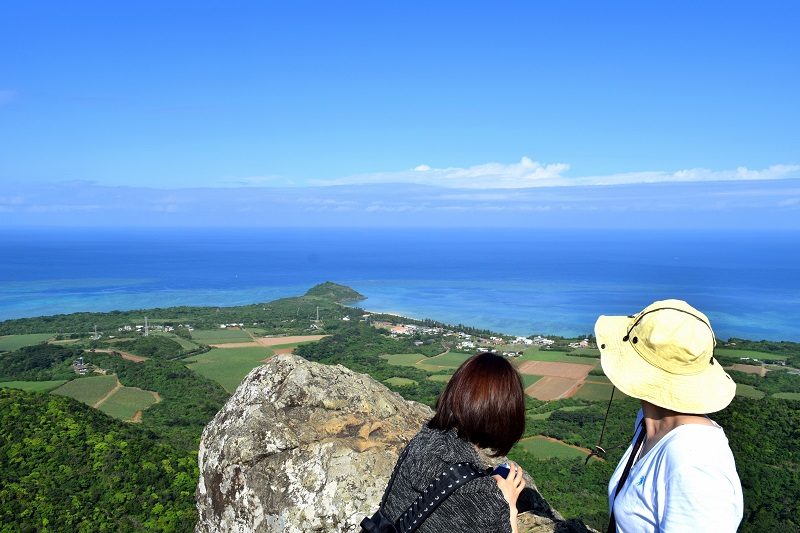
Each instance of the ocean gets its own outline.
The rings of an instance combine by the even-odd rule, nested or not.
[[[83,311],[127,310],[182,305],[241,305],[301,294],[313,285],[328,280],[347,285],[367,296],[363,308],[523,335],[538,333],[571,336],[588,334],[599,314],[632,314],[657,299],[677,298],[686,300],[709,316],[718,337],[800,341],[800,232],[771,233],[544,230],[378,229],[313,229],[227,230],[3,230],[0,234],[0,320]]]

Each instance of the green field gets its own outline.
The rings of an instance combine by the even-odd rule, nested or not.
[[[572,398],[594,401],[609,401],[612,389],[611,385],[607,383],[603,383],[586,381],[584,384]],[[614,392],[614,400],[618,400],[622,399],[626,396],[618,390]]]
[[[765,393],[753,387],[755,386],[736,383],[736,395],[748,398],[758,399],[762,399],[765,395]]]
[[[418,383],[415,381],[410,379],[399,377],[392,377],[385,380],[385,382],[396,386],[404,386],[415,385]]]
[[[109,415],[122,420],[131,420],[134,416],[137,410],[144,410],[156,403],[155,398],[151,392],[133,387],[123,387],[108,398],[99,408],[102,411]]]
[[[524,387],[526,388],[540,380],[543,376],[540,376],[524,374],[522,377],[524,383]]]
[[[7,351],[13,351],[26,346],[32,346],[44,342],[54,336],[50,333],[45,333],[43,334],[28,334],[14,335],[0,336],[0,352]]]
[[[449,382],[450,379],[452,375],[450,374],[435,374],[427,377],[428,380],[438,382],[445,383]]]
[[[780,392],[772,395],[772,397],[780,399],[800,400],[800,393],[796,392]]]
[[[221,328],[212,330],[195,330],[191,332],[192,339],[203,344],[223,344],[228,343],[251,342],[252,339],[245,330],[230,330]]]
[[[520,358],[515,359],[515,365],[525,361],[563,362],[595,366],[599,364],[599,359],[590,357],[579,357],[568,354],[564,352],[548,350],[540,350],[537,348],[527,348]],[[584,350],[588,352],[590,350]]]
[[[422,369],[434,372],[437,372],[446,369],[456,369],[465,361],[473,356],[475,354],[470,354],[455,352],[450,352],[432,357],[422,359],[416,366]]]
[[[64,384],[66,380],[54,380],[50,381],[16,381],[0,382],[0,387],[13,388],[20,389],[25,391],[40,392],[45,392],[56,388]]]
[[[517,445],[539,458],[585,458],[589,453],[560,442],[549,440],[541,436],[535,436],[521,440]]]
[[[417,362],[421,360],[427,358],[421,354],[390,354],[388,355],[380,355],[381,358],[386,360],[389,364],[397,366],[415,366]]]
[[[219,383],[228,393],[233,393],[243,378],[254,368],[261,365],[263,360],[274,353],[267,347],[246,347],[232,349],[214,348],[207,352],[193,356],[184,360],[189,368],[202,375]]]
[[[116,386],[117,380],[116,375],[102,375],[75,379],[52,391],[55,394],[71,397],[88,405],[92,406],[98,401],[105,396]]]
[[[151,332],[151,335],[158,335],[166,337],[178,343],[184,350],[189,351],[197,349],[199,347],[197,343],[174,334],[167,332]]]
[[[742,358],[740,357],[747,357],[762,360],[766,359],[773,360],[786,360],[788,356],[779,354],[773,354],[766,352],[762,352],[751,350],[741,350],[729,348],[715,348],[714,353],[719,356]]]

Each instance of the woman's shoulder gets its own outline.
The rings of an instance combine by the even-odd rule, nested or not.
[[[455,429],[443,430],[430,428],[426,423],[409,444],[409,455],[428,455],[450,464],[464,462],[469,462],[481,465],[480,458],[472,444],[459,437]]]
[[[423,426],[419,432],[410,442],[407,456],[401,469],[401,475],[417,490],[424,489],[432,480],[455,464],[464,463],[470,463],[480,470],[484,469],[479,456],[472,444],[458,437],[455,430],[444,431]],[[485,494],[499,490],[493,478],[487,476],[476,479],[460,488],[458,492],[465,494],[481,493]]]
[[[671,466],[700,467],[714,465],[734,465],[734,459],[724,432],[721,427],[717,426],[694,424],[686,424],[675,429],[663,438],[664,442],[660,449],[661,461]]]

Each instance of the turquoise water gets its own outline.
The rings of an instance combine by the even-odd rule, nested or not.
[[[300,294],[316,283],[329,280],[349,285],[369,297],[361,305],[369,310],[394,312],[517,334],[544,333],[574,335],[589,333],[598,314],[631,314],[657,299],[681,297],[708,314],[720,339],[732,336],[800,341],[800,233],[596,232],[579,231],[321,230],[96,232],[20,231],[0,233],[4,261],[0,265],[0,319],[84,311],[103,311],[184,305],[240,305]]]

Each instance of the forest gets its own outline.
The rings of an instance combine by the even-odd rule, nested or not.
[[[196,520],[193,495],[198,475],[196,451],[175,449],[151,432],[130,424],[122,423],[70,398],[0,388],[0,500],[0,531],[42,532],[69,531],[87,532],[192,531]]]

